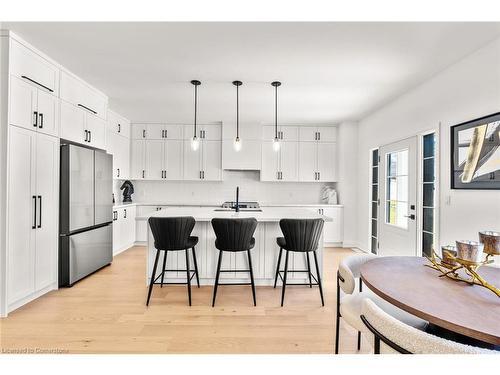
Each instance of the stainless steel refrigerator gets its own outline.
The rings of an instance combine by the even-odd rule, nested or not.
[[[62,143],[60,159],[60,215],[59,260],[59,286],[71,286],[77,281],[81,279],[112,262],[112,156],[103,151],[84,147],[68,143]]]

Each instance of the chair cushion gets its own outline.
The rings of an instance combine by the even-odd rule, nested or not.
[[[285,238],[283,237],[278,237],[276,240],[277,243],[279,247],[283,248],[287,247],[286,246]]]
[[[187,247],[189,248],[193,247],[197,244],[199,239],[197,238],[199,237],[194,236],[190,236],[187,242]]]
[[[368,298],[384,311],[398,320],[408,325],[420,330],[424,330],[427,326],[427,322],[413,315],[406,312],[384,300],[368,289],[366,287],[363,292],[348,295],[341,297],[340,312],[342,317],[346,322],[357,330],[365,333],[369,333],[368,329],[362,321],[360,317],[362,313],[362,303],[365,298]]]

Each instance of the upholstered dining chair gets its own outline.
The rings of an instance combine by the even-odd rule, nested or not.
[[[427,322],[404,311],[386,301],[375,294],[365,287],[364,290],[360,276],[360,270],[363,264],[378,257],[373,254],[361,254],[346,257],[340,262],[337,274],[337,289],[336,322],[335,354],[338,354],[339,349],[340,317],[358,331],[357,344],[357,349],[360,350],[361,344],[361,333],[368,332],[365,325],[360,317],[362,301],[366,298],[370,298],[387,313],[409,325],[418,329],[426,329]],[[344,296],[341,295],[341,289],[344,292]]]
[[[362,302],[361,315],[360,317],[369,331],[366,337],[371,339],[375,354],[392,354],[396,353],[407,354],[500,354],[500,352],[467,345],[459,343],[436,336],[420,330],[408,325],[388,314],[383,310],[372,300],[365,298]]]

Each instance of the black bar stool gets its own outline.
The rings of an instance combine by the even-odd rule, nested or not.
[[[277,243],[280,249],[275,277],[274,288],[276,288],[277,280],[279,275],[283,283],[282,288],[281,306],[283,306],[286,286],[287,284],[287,274],[290,272],[297,273],[301,272],[308,273],[309,279],[309,283],[305,284],[300,284],[296,283],[287,285],[307,285],[311,287],[314,285],[318,285],[320,293],[322,305],[324,307],[324,301],[318,261],[316,253],[324,222],[322,219],[280,219],[280,226],[284,237],[277,237]],[[307,262],[307,270],[288,270],[288,257],[290,251],[295,252],[301,252],[305,253]],[[311,272],[309,253],[313,253],[316,269],[316,278]],[[284,271],[279,271],[283,249],[286,251]],[[311,282],[313,278],[315,283]]]
[[[256,306],[256,295],[252,264],[250,250],[255,246],[255,239],[253,237],[257,224],[256,218],[225,219],[215,218],[211,220],[216,237],[215,245],[219,252],[214,289],[212,307],[214,307],[215,303],[218,285],[251,285],[252,289],[254,306]],[[247,251],[249,269],[241,270],[221,270],[222,255],[224,251],[231,252],[236,252]],[[219,283],[219,277],[221,272],[250,272],[251,283]]]
[[[194,217],[149,217],[148,222],[150,227],[155,241],[154,245],[157,250],[151,277],[146,305],[148,307],[154,283],[161,277],[161,287],[163,286],[165,272],[186,272],[187,278],[186,285],[187,283],[189,305],[191,306],[191,279],[196,276],[198,288],[200,287],[198,270],[195,250],[195,246],[198,242],[198,237],[190,236],[195,224]],[[169,251],[180,251],[185,250],[186,262],[186,270],[170,269],[166,269],[166,265],[167,255]],[[159,276],[155,277],[159,256],[162,251],[164,252],[163,263],[163,270]],[[190,270],[188,250],[191,248],[195,271]],[[164,283],[167,284],[185,284],[183,283]]]

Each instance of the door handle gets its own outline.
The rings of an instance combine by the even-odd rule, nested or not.
[[[36,223],[37,217],[36,219],[37,204],[36,200],[37,198],[34,194],[32,197],[34,205],[34,215],[32,229],[36,229]]]
[[[88,142],[88,130],[85,130],[85,142]]]
[[[143,138],[146,138],[146,131],[147,130],[143,129]]]
[[[34,111],[34,122],[33,126],[36,127],[38,127],[38,112],[36,111]]]
[[[145,170],[143,170],[142,173],[142,178],[145,178]]]
[[[315,132],[315,140],[318,140],[318,132]]]
[[[91,143],[91,131],[88,131],[89,137],[89,141],[87,142]]]
[[[168,138],[168,130],[165,130],[165,138]]]
[[[409,215],[405,215],[403,216],[412,220],[415,220],[416,217],[415,214],[411,214]]]
[[[318,173],[318,181],[321,179],[320,174],[320,172],[316,172]]]
[[[128,217],[127,216],[127,211],[128,210],[124,209],[124,218]]]
[[[121,124],[118,124],[118,133],[122,132],[121,131]]]
[[[45,89],[51,92],[53,92],[55,91],[46,86],[28,77],[24,75],[22,75],[21,78],[25,79]]]
[[[117,168],[117,177],[120,177],[120,168]]]
[[[40,129],[43,128],[43,122],[44,116],[43,118],[43,113],[39,113],[40,121],[39,129],[40,127]]]
[[[162,132],[162,138],[165,138],[164,131],[163,129]]]
[[[97,112],[90,108],[86,106],[79,103],[78,106],[87,110],[96,115],[97,115]]]
[[[322,133],[318,132],[318,140],[321,140],[321,134]]]
[[[39,221],[38,228],[41,228],[42,226],[42,196],[40,195],[38,196],[39,202]]]

